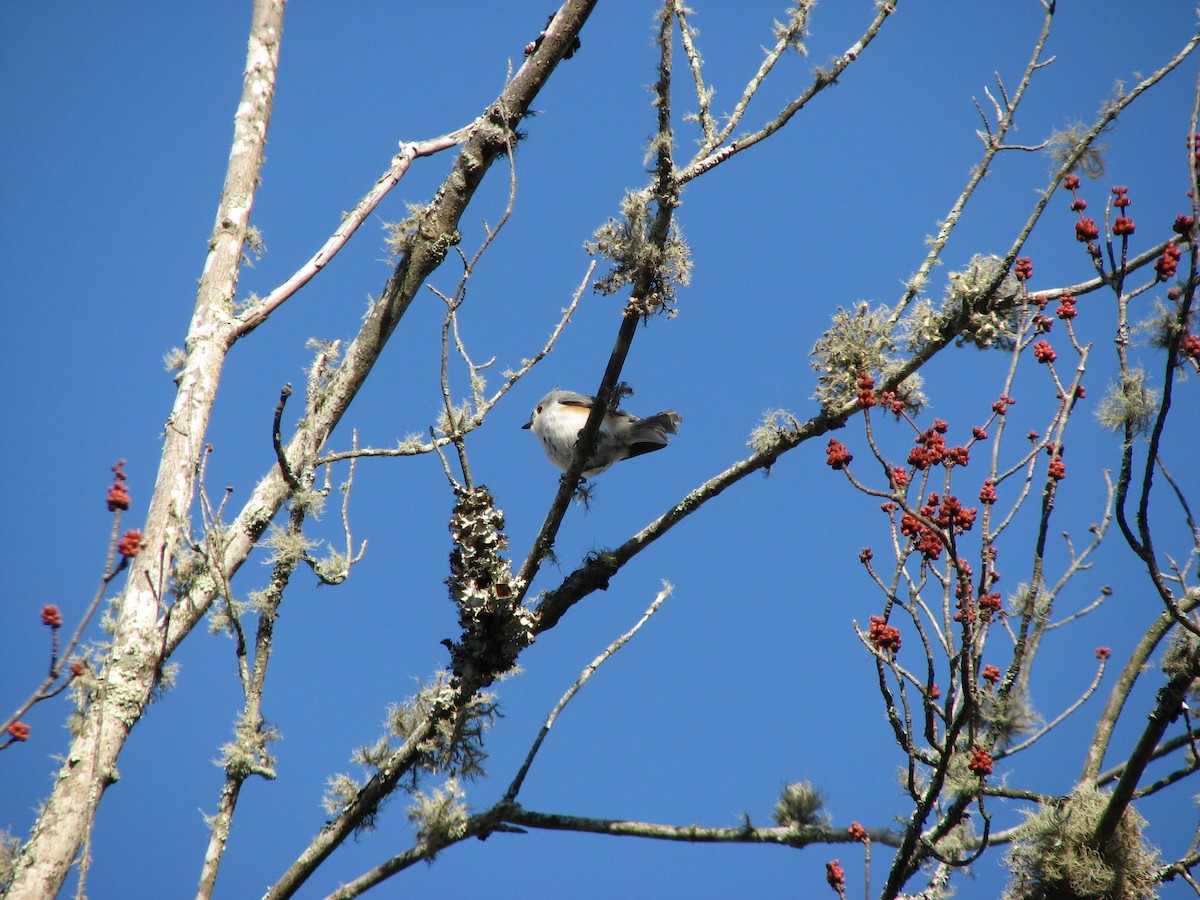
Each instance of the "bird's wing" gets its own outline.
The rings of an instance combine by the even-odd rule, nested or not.
[[[591,409],[594,402],[594,397],[571,391],[561,391],[557,401],[564,405],[581,407]]]

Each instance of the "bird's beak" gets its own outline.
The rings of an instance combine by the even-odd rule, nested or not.
[[[521,428],[527,430],[531,428],[532,423],[532,419],[531,417],[530,421],[525,424],[521,426]]]

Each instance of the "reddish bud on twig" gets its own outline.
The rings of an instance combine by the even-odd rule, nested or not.
[[[991,773],[993,768],[993,760],[988,753],[979,746],[975,746],[972,751],[970,760],[968,764],[968,769],[973,773],[981,778]]]
[[[836,470],[843,469],[852,461],[853,457],[846,448],[845,445],[835,439],[830,439],[827,448],[827,465]]]
[[[880,616],[871,616],[870,621],[868,639],[880,650],[890,650],[897,653],[901,645],[901,637],[898,629],[887,624],[886,620]]]
[[[1066,477],[1065,464],[1060,457],[1056,457],[1050,463],[1048,469],[1048,476],[1055,481],[1059,481]]]
[[[835,891],[840,895],[844,896],[845,880],[844,872],[838,860],[836,859],[826,864],[826,880]]]
[[[1134,234],[1136,229],[1134,221],[1129,217],[1118,216],[1113,220],[1112,230],[1114,235],[1126,237]]]
[[[1039,363],[1046,364],[1053,363],[1057,357],[1055,352],[1049,342],[1044,340],[1038,342],[1034,345],[1033,352],[1034,356]]]
[[[1168,244],[1154,266],[1158,281],[1167,281],[1175,276],[1177,268],[1182,252],[1176,244]]]
[[[134,530],[128,530],[124,535],[118,545],[117,549],[120,554],[125,557],[133,557],[137,555],[142,548],[140,531]]]
[[[126,510],[130,509],[130,497],[124,484],[126,477],[123,471],[125,460],[123,459],[111,468],[114,475],[114,481],[108,492],[106,500],[109,511]]]
[[[1200,359],[1200,337],[1189,332],[1185,331],[1180,340],[1180,350],[1184,355],[1189,356],[1195,359]]]
[[[1000,612],[1002,605],[1002,601],[999,593],[989,593],[981,596],[978,602],[981,612],[981,618],[986,622],[990,622],[994,613]]]
[[[1070,294],[1064,294],[1059,299],[1059,306],[1056,311],[1056,315],[1059,319],[1066,320],[1072,319],[1077,315],[1076,304],[1076,298]]]

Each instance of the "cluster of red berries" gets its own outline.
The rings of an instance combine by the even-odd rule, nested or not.
[[[12,740],[19,741],[24,741],[28,740],[30,732],[30,726],[21,722],[17,722],[10,725],[6,729]]]
[[[972,750],[968,768],[972,773],[982,778],[992,772],[993,766],[993,759],[984,749],[976,745]]]
[[[979,494],[979,501],[985,504],[991,504],[995,502],[997,498],[995,484],[989,479],[984,482]]]
[[[979,596],[978,605],[981,611],[981,617],[984,622],[989,622],[994,614],[1000,611],[1002,607],[1001,595],[998,593],[989,593]],[[993,575],[993,582],[998,576]]]
[[[126,510],[130,509],[130,498],[125,483],[127,477],[122,470],[126,460],[121,459],[112,469],[114,476],[114,482],[107,492],[107,506],[109,511]]]
[[[873,390],[875,383],[874,378],[864,371],[859,376],[857,383],[857,391],[856,396],[859,409],[866,409],[876,405],[876,401]]]
[[[901,638],[899,629],[889,625],[882,616],[870,616],[868,639],[880,650],[889,650],[893,652],[898,652],[901,645]]]
[[[1113,219],[1112,230],[1114,235],[1125,237],[1135,234],[1135,225],[1132,219],[1122,215],[1118,215]],[[1123,210],[1129,206],[1131,202],[1128,196],[1128,188],[1124,186],[1115,186],[1110,190],[1116,196],[1112,204],[1119,210]]]
[[[915,438],[915,447],[910,451],[907,462],[916,469],[923,471],[939,463],[967,467],[970,457],[969,447],[964,446],[947,447],[944,435],[949,429],[948,423],[941,419],[935,419],[933,425]]]
[[[907,462],[918,470],[924,470],[941,462],[946,456],[946,446],[944,436],[944,430],[939,430],[939,426],[944,424],[940,419],[935,421],[934,425],[917,436],[915,440],[916,445],[909,453]]]
[[[1057,482],[1065,478],[1066,471],[1065,466],[1060,454],[1056,453],[1049,464],[1047,473],[1050,478]]]
[[[1154,267],[1158,281],[1167,281],[1174,277],[1181,257],[1181,251],[1175,243],[1168,243],[1162,254],[1155,263]]]
[[[1099,238],[1100,230],[1094,218],[1084,216],[1083,212],[1087,207],[1087,202],[1076,194],[1081,182],[1077,175],[1064,176],[1063,187],[1072,192],[1073,198],[1069,208],[1078,213],[1079,218],[1075,225],[1076,238],[1079,242],[1090,244]],[[1112,221],[1112,235],[1127,238],[1135,233],[1136,226],[1132,218],[1119,213]],[[1113,206],[1121,213],[1131,204],[1127,186],[1114,186],[1111,190],[1114,196]]]
[[[1079,221],[1075,224],[1076,238],[1079,242],[1086,243],[1096,240],[1099,236],[1099,230],[1094,218],[1081,216]]]
[[[1195,359],[1200,359],[1200,337],[1185,330],[1180,339],[1180,349],[1182,353]]]
[[[879,401],[894,414],[898,415],[904,411],[904,402],[899,399],[894,391],[882,391],[879,396]]]
[[[935,561],[940,558],[943,547],[942,539],[937,533],[923,524],[913,514],[905,513],[901,519],[901,532],[913,539],[915,548],[927,561]]]
[[[840,896],[844,896],[845,892],[845,874],[840,864],[838,858],[826,864],[826,879],[829,884]]]
[[[881,404],[894,414],[899,415],[904,411],[904,402],[898,398],[895,391],[882,391],[877,398],[874,392],[875,378],[865,371],[859,373],[857,384],[856,401],[859,409],[867,409]]]
[[[997,666],[988,664],[984,666],[981,672],[981,678],[992,686],[999,682],[1001,677],[1001,673]]]
[[[1076,298],[1068,292],[1059,297],[1059,305],[1056,311],[1056,316],[1061,320],[1069,320],[1075,318],[1077,314],[1076,305]]]
[[[60,628],[63,623],[62,614],[56,605],[45,605],[41,611],[41,617],[43,624],[53,629]]]
[[[1034,344],[1033,351],[1034,356],[1037,361],[1042,364],[1049,364],[1054,362],[1057,358],[1056,354],[1052,346],[1048,341],[1043,340]]]
[[[977,513],[977,509],[964,507],[955,496],[948,496],[939,503],[939,495],[931,492],[928,504],[922,508],[922,514],[933,520],[936,525],[955,534],[959,534],[972,529]]]
[[[839,441],[831,438],[828,443],[827,450],[827,464],[835,470],[839,470],[843,469],[852,461],[853,457],[849,452],[845,445]]]
[[[118,544],[117,550],[122,556],[131,558],[137,555],[142,548],[142,536],[140,531],[136,530],[130,530],[125,532],[121,540]]]
[[[1000,593],[983,593],[975,604],[970,603],[971,587],[969,581],[963,581],[956,590],[957,600],[955,604],[956,612],[952,617],[955,622],[961,623],[964,619],[970,622],[976,621],[976,607],[979,611],[978,618],[984,623],[991,622],[995,614],[1002,610],[1002,602]],[[999,575],[993,575],[991,579],[993,582],[998,579]]]
[[[1033,272],[1033,267],[1031,259],[1026,257],[1015,259],[1014,272],[1015,277],[1021,282],[1025,282],[1032,278]]]
[[[944,500],[935,492],[930,494],[927,502],[920,510],[920,515],[944,531],[954,534],[960,534],[972,528],[977,514],[977,509],[964,507],[955,496],[947,496]],[[934,561],[940,558],[944,545],[941,535],[935,529],[928,526],[915,514],[903,513],[900,523],[900,532],[913,540],[915,547],[927,560]]]

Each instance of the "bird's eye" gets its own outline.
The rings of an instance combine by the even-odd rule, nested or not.
[[[534,413],[539,414],[542,412],[542,406],[539,405],[536,409]]]

